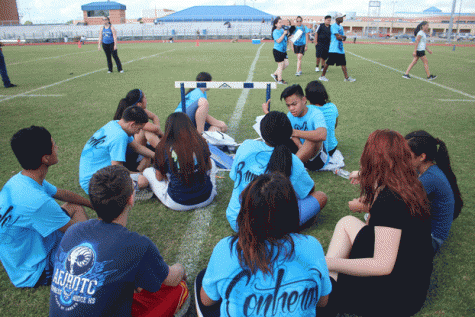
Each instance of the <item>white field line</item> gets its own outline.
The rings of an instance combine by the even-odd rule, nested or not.
[[[30,95],[20,94],[22,95],[18,95],[18,97],[62,97],[65,95]],[[0,95],[0,97],[9,97],[9,95]]]
[[[475,102],[475,100],[466,100],[450,99],[439,99],[439,101],[450,102]]]
[[[186,267],[187,276],[194,279],[198,272],[198,269],[203,269],[196,267],[203,243],[206,238],[212,218],[212,214],[217,204],[214,201],[212,204],[204,208],[196,209],[185,233],[179,249],[179,254],[176,261],[182,264]],[[237,132],[236,129],[239,125],[246,100],[249,93],[249,89],[243,89],[242,93],[238,100],[233,114],[231,117],[229,124],[230,135],[232,136]],[[254,69],[260,54],[261,49],[264,44],[262,44],[257,51],[256,56],[251,66],[246,82],[252,82]],[[219,187],[219,183],[217,181],[217,187]]]
[[[24,64],[32,62],[35,62],[43,60],[54,59],[72,55],[88,53],[98,51],[96,50],[83,50],[85,51],[75,53],[71,53],[57,56],[41,58],[32,60],[19,62],[13,63],[9,63],[7,66],[7,67],[17,65]]]
[[[99,72],[104,71],[108,68],[103,68],[98,70],[87,73],[69,78],[49,85],[44,86],[25,92],[15,95],[13,95],[3,99],[0,99],[0,103],[9,100],[26,95],[27,94],[55,86],[76,79],[90,75]],[[166,51],[164,51],[153,55],[147,56],[137,59],[128,61],[121,64],[127,64],[131,63],[145,59],[155,57],[161,54],[171,52],[176,50],[174,49]]]
[[[465,96],[471,98],[475,99],[475,96],[469,94],[459,90],[449,87],[443,85],[433,81],[430,81],[426,79],[416,76],[411,75],[411,79],[412,78],[418,79],[437,86],[445,89]],[[350,52],[346,51],[348,53],[352,55],[362,59],[378,65],[389,69],[399,73],[404,74],[405,72],[394,68],[375,61],[366,58]]]

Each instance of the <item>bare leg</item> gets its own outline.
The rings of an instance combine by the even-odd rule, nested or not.
[[[156,148],[158,145],[158,144],[160,141],[159,137],[154,133],[147,131],[145,131],[145,137],[148,142],[152,147]]]
[[[213,117],[209,115],[207,115],[206,122],[211,126],[209,129],[209,131],[215,131],[226,132],[228,128],[226,124],[222,121],[218,120]]]
[[[354,216],[346,216],[339,220],[336,226],[327,252],[326,257],[333,258],[342,258],[347,259],[351,251],[355,238],[358,233],[366,224]],[[339,273],[330,271],[330,276],[336,280],[337,280],[338,274]]]
[[[206,123],[208,115],[209,109],[209,105],[208,101],[204,98],[200,98],[198,102],[198,106],[197,110],[195,114],[195,120],[197,128],[199,134],[202,134],[204,131],[205,121]]]
[[[324,77],[327,71],[329,65],[325,63],[325,65],[322,72],[322,77]]]
[[[345,79],[347,79],[349,76],[348,75],[346,66],[342,65],[341,68],[342,66],[342,70],[344,74]]]
[[[320,207],[320,211],[324,208],[326,204],[328,199],[326,194],[324,192],[318,191],[313,191],[310,195],[314,197],[318,200]]]
[[[280,81],[282,80],[282,74],[284,67],[285,69],[284,64],[285,62],[283,61],[281,62],[279,62],[278,65],[276,72],[274,73],[277,77],[277,80]]]
[[[140,162],[138,166],[137,167],[137,171],[142,172],[147,168],[151,166],[151,159],[149,158],[143,158]]]
[[[405,75],[408,75],[413,66],[416,64],[419,58],[420,57],[414,57],[412,62],[411,63],[408,67],[405,73]]]
[[[427,58],[426,56],[422,56],[420,59],[422,60],[426,74],[427,74],[427,77],[431,76],[430,75],[429,67]]]
[[[297,72],[300,72],[301,70],[301,66],[303,54],[297,54]]]
[[[68,211],[67,212],[73,221],[80,222],[86,221],[89,219],[85,211],[84,207],[81,206],[76,204],[69,203],[65,203],[61,206],[64,210]]]
[[[137,184],[140,190],[141,189],[146,188],[148,185],[149,184],[147,178],[145,176],[141,175],[139,175],[138,178]]]

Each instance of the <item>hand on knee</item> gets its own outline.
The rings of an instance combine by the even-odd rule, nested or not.
[[[149,183],[148,182],[147,178],[145,176],[141,175],[139,175],[138,178],[137,184],[139,189],[142,189],[147,187]]]

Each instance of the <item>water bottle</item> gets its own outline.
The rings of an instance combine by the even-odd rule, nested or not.
[[[349,179],[350,172],[347,171],[342,169],[341,169],[338,168],[333,171],[335,175],[341,176],[342,177],[346,179]]]

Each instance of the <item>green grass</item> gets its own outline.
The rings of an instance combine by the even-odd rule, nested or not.
[[[83,194],[78,182],[79,157],[84,144],[95,131],[111,120],[119,101],[130,89],[141,88],[147,96],[149,109],[159,116],[163,129],[166,118],[177,106],[180,96],[179,90],[174,88],[174,80],[193,80],[199,71],[211,72],[214,81],[245,81],[259,46],[248,43],[201,43],[199,47],[192,43],[154,44],[119,44],[119,55],[124,65],[125,74],[107,74],[105,56],[92,44],[79,49],[75,46],[12,46],[4,49],[9,75],[18,88],[0,90],[0,94],[13,96],[47,86],[52,86],[32,92],[37,95],[62,95],[62,97],[16,97],[0,103],[0,186],[21,169],[9,147],[9,139],[19,129],[32,125],[42,125],[50,131],[59,147],[59,163],[50,169],[47,180],[57,186]],[[475,135],[475,102],[444,102],[439,99],[474,99],[444,88],[448,87],[475,95],[475,62],[472,47],[438,47],[432,47],[434,54],[428,56],[431,72],[439,76],[435,82],[443,87],[415,79],[405,81],[399,73],[347,53],[349,74],[358,80],[353,83],[343,82],[343,75],[339,67],[331,67],[327,75],[330,80],[325,86],[340,113],[337,137],[349,171],[356,169],[367,136],[376,129],[389,128],[405,134],[416,129],[424,129],[446,142],[465,203],[461,216],[454,222],[449,239],[435,259],[432,285],[425,306],[417,316],[469,316],[475,314],[474,229],[474,183],[470,170],[473,166]],[[167,262],[172,264],[179,259],[178,249],[193,212],[174,212],[163,207],[157,199],[137,203],[130,215],[128,228],[150,237],[156,244]],[[349,213],[347,202],[358,195],[358,188],[328,172],[311,173],[317,189],[327,193],[329,200],[316,225],[305,232],[318,238],[326,251],[336,222]],[[16,289],[0,265],[0,316],[44,316],[48,314],[49,288]],[[196,263],[200,269],[205,267],[215,244],[222,238],[232,233],[224,214],[231,194],[232,183],[225,173],[226,179],[221,180],[209,230]],[[347,44],[347,51],[402,71],[406,69],[411,60],[412,46]],[[246,102],[241,122],[235,135],[238,142],[257,136],[251,127],[256,116],[260,114],[265,91],[252,90]],[[229,123],[241,90],[210,90],[208,94],[212,115]],[[296,57],[289,51],[291,66],[283,72],[288,83],[298,83],[305,87],[306,83],[319,77],[314,71],[315,51],[311,46],[303,61],[303,76],[295,77]],[[268,81],[276,66],[271,53],[272,44],[265,43],[256,66],[252,81]],[[272,93],[272,109],[286,112],[285,104],[278,99],[284,87],[280,85]],[[410,74],[426,77],[421,63]],[[94,211],[88,210],[89,217],[95,217]]]

